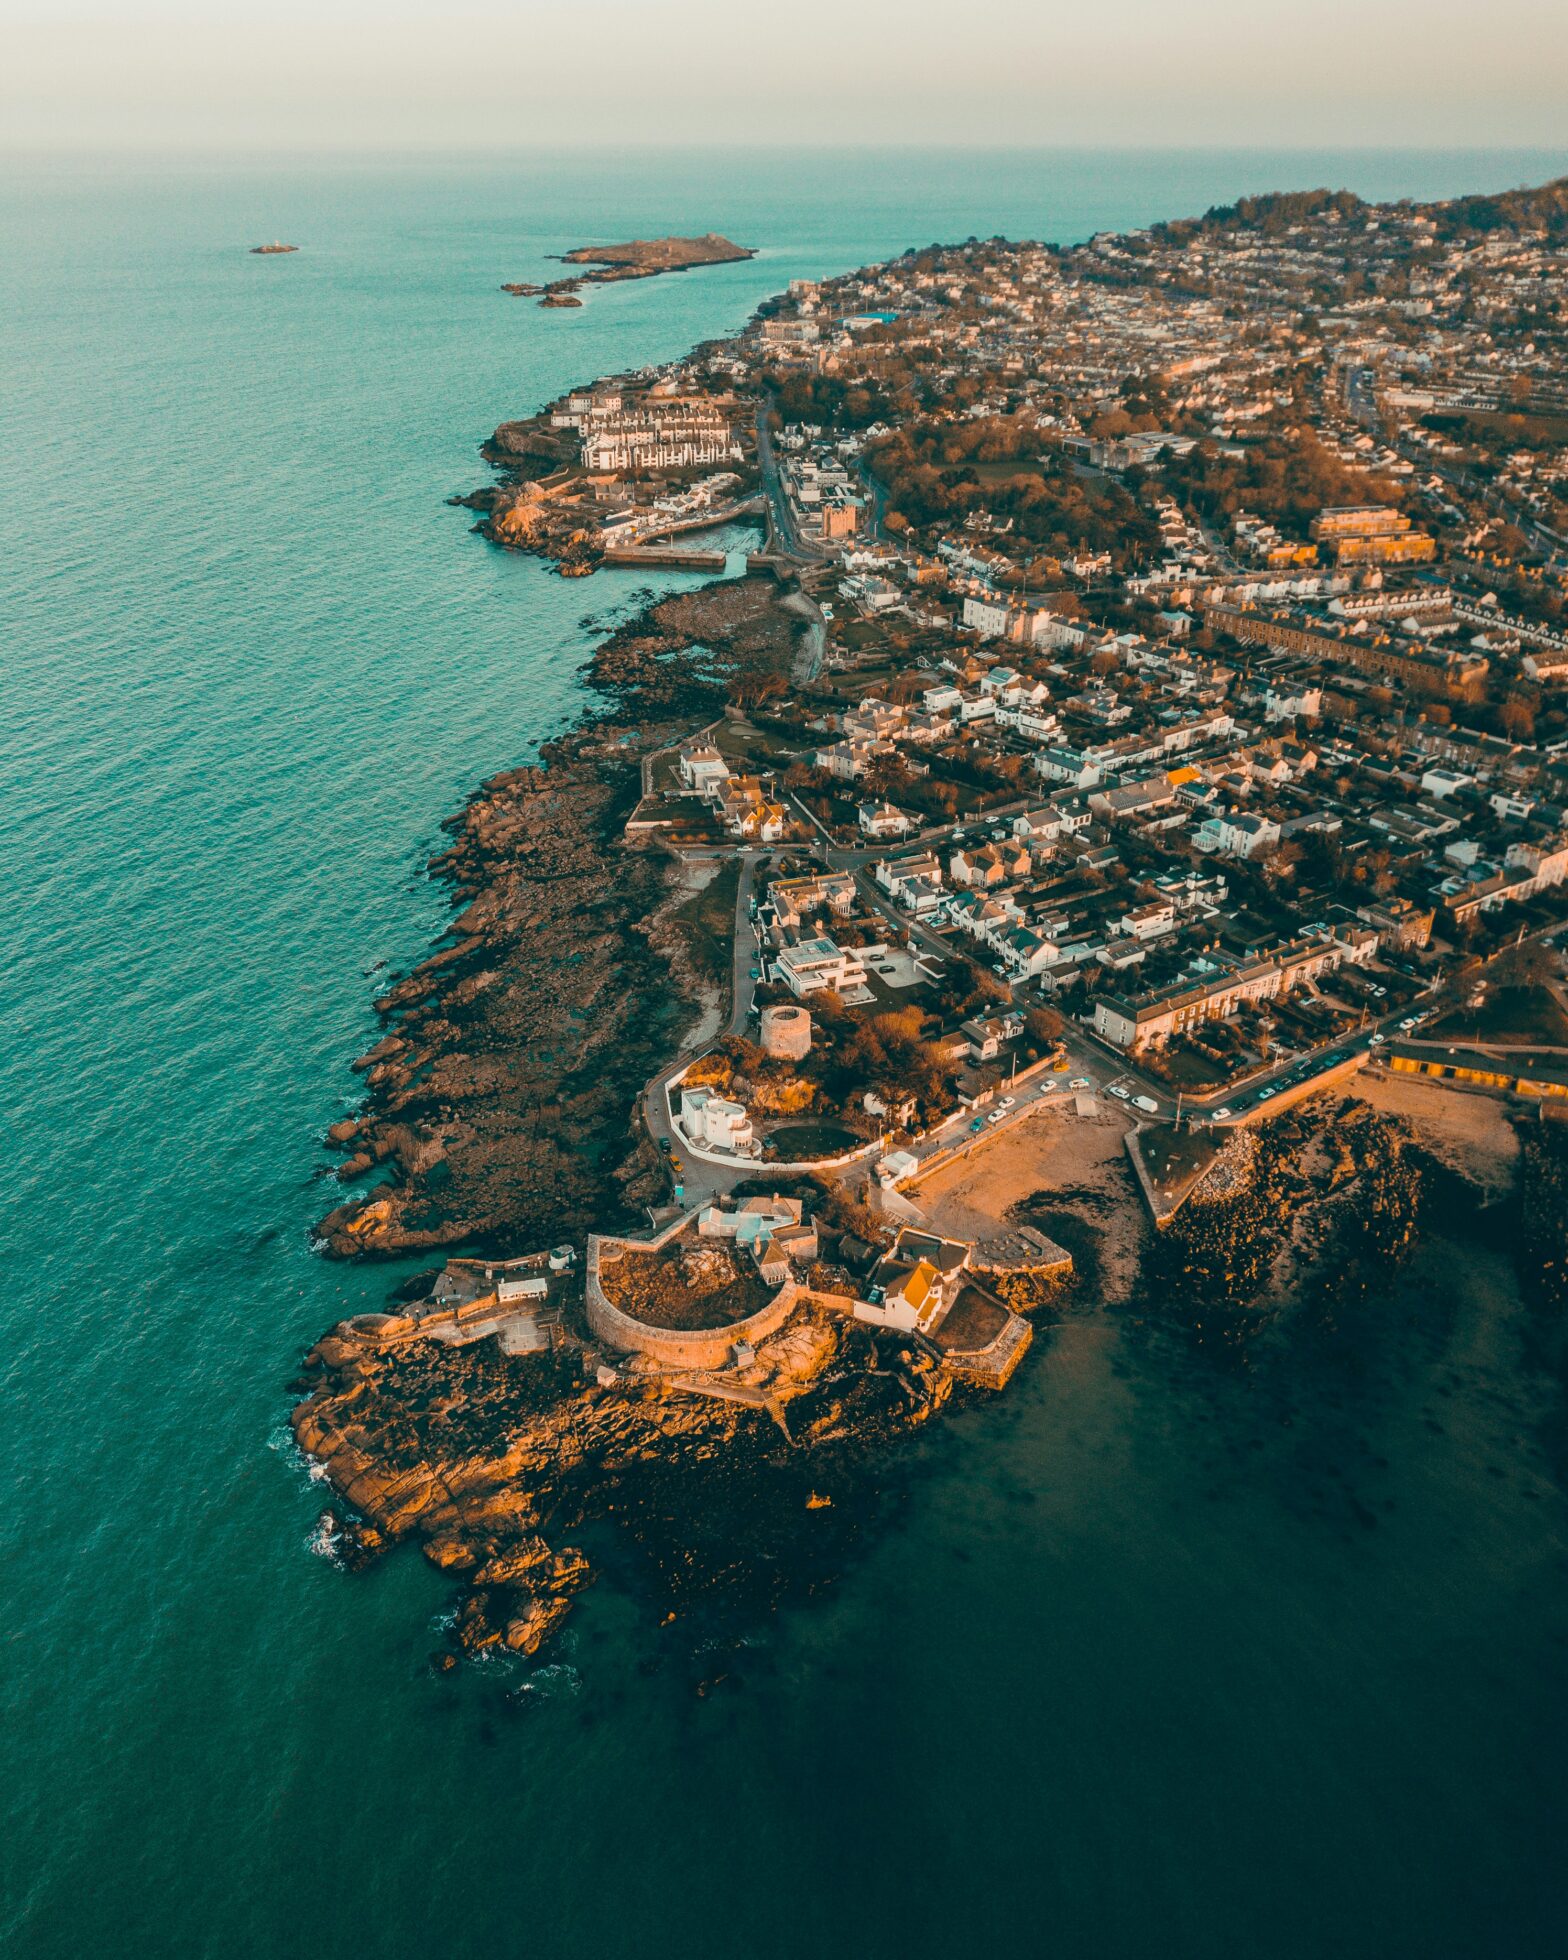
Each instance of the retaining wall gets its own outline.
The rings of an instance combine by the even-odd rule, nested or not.
[[[647,1325],[619,1308],[605,1294],[601,1279],[601,1258],[606,1265],[626,1253],[643,1253],[660,1250],[689,1222],[686,1214],[651,1241],[589,1236],[585,1280],[585,1311],[592,1332],[609,1347],[619,1352],[645,1354],[666,1366],[690,1369],[722,1368],[730,1362],[736,1342],[754,1343],[781,1327],[804,1290],[797,1283],[787,1283],[766,1305],[747,1318],[712,1329],[674,1330]]]

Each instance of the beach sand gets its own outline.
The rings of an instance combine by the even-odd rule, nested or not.
[[[936,1229],[950,1236],[974,1239],[989,1237],[1008,1224],[1031,1223],[1072,1251],[1082,1280],[1103,1300],[1125,1299],[1133,1288],[1148,1227],[1126,1155],[1127,1119],[1102,1103],[1099,1118],[1079,1118],[1065,1103],[1046,1107],[1021,1124],[1009,1127],[965,1158],[942,1168],[905,1193]]]

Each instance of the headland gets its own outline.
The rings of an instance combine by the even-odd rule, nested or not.
[[[331,1532],[351,1563],[409,1537],[466,1586],[456,1644],[538,1652],[590,1574],[573,1535],[618,1521],[641,1548],[664,1612],[826,1583],[847,1555],[899,1440],[944,1408],[1002,1389],[1085,1294],[1162,1318],[1219,1356],[1346,1329],[1415,1247],[1436,1205],[1490,1216],[1544,1303],[1561,1272],[1568,1018],[1557,940],[1568,918],[1564,511],[1515,423],[1567,463],[1540,320],[1501,322],[1517,282],[1568,279],[1568,194],[1556,187],[1451,205],[1372,207],[1338,193],[1282,197],[1075,248],[968,241],[779,294],[741,333],[652,372],[605,377],[494,431],[478,530],[577,577],[686,550],[670,540],[748,518],[766,532],[744,575],[657,602],[602,642],[584,675],[597,703],[581,725],[476,792],[432,867],[455,903],[445,940],[377,1003],[387,1033],[363,1058],[365,1110],[330,1133],[352,1193],[318,1228],[333,1256],[447,1255],[379,1314],[344,1323],[309,1355],[294,1431],[341,1496]],[[1472,405],[1501,360],[1512,408]]]

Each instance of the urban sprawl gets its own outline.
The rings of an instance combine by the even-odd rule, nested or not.
[[[601,563],[723,565],[701,533],[741,520],[767,530],[751,566],[774,572],[802,620],[794,670],[736,678],[722,716],[650,757],[627,842],[725,866],[734,925],[730,1028],[650,1084],[642,1116],[668,1161],[674,1194],[651,1239],[589,1241],[588,1328],[608,1359],[768,1387],[757,1344],[806,1301],[941,1349],[946,1316],[967,1299],[968,1332],[947,1344],[953,1370],[1000,1382],[1027,1342],[1000,1276],[1059,1271],[1067,1256],[1037,1234],[977,1246],[919,1207],[923,1178],[1046,1110],[1123,1120],[1155,1215],[1240,1129],[1366,1067],[1428,1074],[1548,1105],[1568,1094],[1563,1044],[1521,1058],[1488,1039],[1532,989],[1562,1010],[1552,939],[1568,912],[1568,185],[1439,205],[1368,206],[1347,193],[1286,194],[1066,249],[993,240],[927,249],[829,281],[796,280],[739,334],[667,366],[598,382],[496,432],[489,535],[583,575]],[[870,1208],[837,1228],[761,1185],[810,1170]]]

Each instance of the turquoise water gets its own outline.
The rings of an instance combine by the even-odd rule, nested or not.
[[[865,157],[679,158],[293,168],[18,165],[1,190],[0,889],[10,930],[0,989],[0,1098],[11,1139],[5,1200],[1,1933],[17,1955],[282,1955],[304,1946],[385,1956],[927,1954],[964,1943],[1099,1956],[1557,1954],[1563,1950],[1565,1509],[1536,1441],[1544,1393],[1521,1363],[1510,1279],[1487,1255],[1427,1259],[1363,1368],[1290,1382],[1233,1381],[1094,1314],[1063,1332],[998,1404],[925,1441],[890,1490],[888,1526],[834,1594],[759,1628],[733,1688],[698,1702],[613,1582],[588,1594],[555,1666],[535,1679],[482,1668],[438,1684],[424,1671],[447,1590],[412,1556],[350,1580],[309,1549],[321,1496],[284,1443],[288,1380],[309,1341],[388,1281],[312,1257],[305,1228],[325,1207],[319,1133],[350,1105],[379,961],[407,964],[444,919],[422,870],[443,813],[575,713],[583,617],[633,605],[630,574],[571,584],[485,548],[443,499],[480,481],[475,445],[494,424],[593,374],[662,358],[733,327],[779,285],[970,231],[1074,237],[1274,187],[1343,181],[1370,195],[1439,195],[1544,178],[1564,156]],[[593,293],[581,313],[545,313],[494,290],[585,238],[712,228],[764,249],[754,263]],[[298,257],[258,261],[245,245],[297,238]]]

